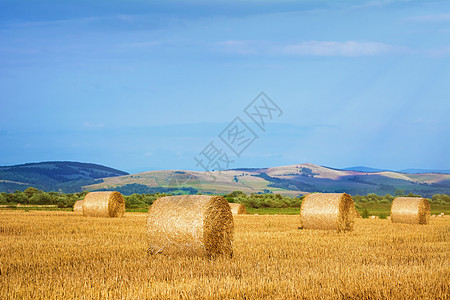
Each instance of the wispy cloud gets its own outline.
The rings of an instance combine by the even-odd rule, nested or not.
[[[393,54],[398,54],[411,52],[408,48],[377,42],[369,42],[347,41],[343,42],[333,41],[306,41],[295,44],[280,44],[264,41],[232,40],[221,42],[216,44],[226,51],[238,54],[258,54],[281,55],[317,56],[345,56],[349,57],[370,56]]]
[[[410,17],[406,19],[407,21],[422,22],[450,22],[450,13],[444,13],[440,14],[436,14],[428,15],[416,16]]]
[[[98,21],[102,18],[98,17],[87,17],[85,18],[61,19],[60,20],[40,21],[19,22],[15,23],[9,23],[5,24],[7,27],[18,28],[44,27],[47,26],[60,26],[70,24],[84,24],[91,23],[97,21]]]
[[[347,56],[351,57],[366,56],[372,56],[390,54],[406,53],[407,49],[405,48],[377,42],[366,42],[348,41],[344,42],[328,41],[307,41],[294,45],[284,46],[283,52],[290,54],[320,56]]]
[[[248,55],[255,54],[260,54],[267,50],[271,45],[264,41],[250,40],[229,40],[225,41],[220,41],[214,45],[226,52],[238,54]]]
[[[83,124],[84,127],[89,128],[103,128],[104,126],[105,125],[100,123],[96,124],[92,123],[87,121],[86,120]]]
[[[410,0],[375,0],[373,1],[369,1],[365,3],[359,4],[352,7],[353,8],[357,8],[355,9],[362,8],[381,7],[384,6],[399,3],[404,3],[412,1]]]
[[[428,54],[433,57],[437,57],[450,56],[450,44],[449,46],[445,46],[437,48],[435,48],[428,50]]]
[[[92,16],[80,18],[74,18],[60,19],[41,21],[14,22],[3,23],[2,27],[17,28],[22,28],[45,27],[52,26],[75,25],[80,25],[93,23],[97,22],[114,21],[125,23],[133,23],[139,20],[140,16],[138,15],[131,15],[117,14],[119,15],[105,16]]]
[[[150,47],[157,46],[161,45],[161,42],[157,41],[147,41],[143,42],[137,42],[124,44],[122,45],[123,47],[134,48],[145,48]]]

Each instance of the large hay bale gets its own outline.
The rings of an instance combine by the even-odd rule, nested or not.
[[[73,212],[80,213],[84,212],[83,211],[83,200],[80,200],[76,201],[73,207]]]
[[[246,214],[246,208],[243,204],[235,203],[229,203],[231,210],[231,211],[233,215],[242,214]]]
[[[430,216],[430,205],[427,199],[423,198],[413,197],[398,197],[394,199],[391,208],[391,221],[394,223],[421,224],[428,224]]]
[[[83,213],[85,216],[104,217],[123,217],[125,210],[125,203],[124,199],[120,193],[116,191],[106,191],[104,192],[91,192],[86,195],[83,202]]]
[[[301,227],[305,229],[317,229],[336,230],[339,232],[352,230],[355,216],[355,210],[353,201],[350,195],[343,193],[314,193],[306,196],[302,202],[300,215],[302,224]]]
[[[191,195],[184,195],[180,196],[171,196],[159,198],[155,201],[149,209],[147,222],[147,226],[149,241],[149,253],[156,254],[160,253],[169,254],[204,255],[209,257],[224,254],[222,255],[232,256],[233,250],[233,241],[234,227],[233,218],[229,204],[223,197],[219,196]]]

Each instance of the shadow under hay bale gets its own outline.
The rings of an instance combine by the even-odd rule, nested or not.
[[[82,213],[83,211],[83,200],[80,200],[76,201],[73,207],[73,212],[78,213]]]
[[[354,204],[351,196],[345,193],[314,193],[306,196],[303,200],[301,207],[300,215],[302,224],[301,227],[305,229],[315,229],[336,230],[339,232],[353,230],[354,220],[355,216],[356,216]]]
[[[219,255],[232,256],[233,250],[233,241],[234,227],[233,218],[229,204],[223,197],[219,196],[191,195],[183,195],[181,196],[171,196],[159,198],[155,201],[149,209],[147,223],[147,227],[149,242],[149,252],[152,254],[164,253],[165,254],[174,254],[195,255],[212,257]]]
[[[105,192],[91,192],[86,195],[83,202],[83,212],[84,216],[103,217],[123,217],[125,210],[125,204],[124,199],[120,193],[115,191],[107,191]]]
[[[247,214],[245,206],[243,204],[235,203],[229,203],[229,205],[231,209],[232,214],[234,215],[243,214]]]
[[[425,225],[429,223],[430,213],[430,205],[427,199],[423,198],[411,197],[398,197],[394,199],[391,208],[391,221],[394,223],[419,224]]]

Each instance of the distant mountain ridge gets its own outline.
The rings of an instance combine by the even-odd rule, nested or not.
[[[345,192],[352,195],[374,193],[381,195],[389,194],[412,193],[428,197],[441,193],[450,194],[450,174],[440,173],[403,173],[360,166],[342,170],[308,163],[266,168],[245,168],[208,172],[181,170],[163,170],[129,174],[123,171],[96,164],[72,162],[44,162],[0,167],[0,191],[11,192],[18,190],[24,190],[30,186],[46,191],[73,192],[103,190],[116,190],[127,195],[134,193],[149,193],[162,192],[175,194],[186,193],[193,194],[200,193],[223,194],[238,190],[247,193],[277,193],[285,195],[298,196],[313,192]]]
[[[368,173],[372,173],[383,172],[392,171],[390,170],[384,169],[380,169],[368,167],[362,166],[357,166],[353,167],[350,167],[342,169],[339,170],[352,171],[363,172]]]
[[[85,163],[65,161],[51,161],[47,162],[31,163],[11,166],[0,166],[0,192],[7,191],[23,190],[30,186],[46,191],[77,192],[81,191],[82,186],[95,183],[102,180],[102,178],[127,175],[129,174],[123,171],[101,165],[90,163]]]
[[[393,195],[413,193],[428,197],[441,193],[450,194],[450,174],[409,174],[389,171],[373,172],[365,172],[349,170],[340,170],[306,163],[301,164],[268,168],[244,168],[220,171],[206,172],[174,170],[165,170],[145,172],[123,176],[107,178],[102,182],[83,187],[88,190],[117,190],[124,194],[139,193],[167,192],[172,193],[195,193],[199,192],[206,193],[223,194],[238,190],[248,194],[253,193],[277,193],[285,195],[298,196],[313,192],[345,192],[352,195],[374,193],[381,195],[389,194]]]
[[[395,170],[381,169],[374,168],[362,166],[356,166],[354,167],[350,167],[342,169],[340,170],[353,171],[364,172],[368,173],[387,172],[393,172],[411,174],[427,174],[431,173],[442,174],[450,174],[450,170],[446,170],[424,169],[415,169],[413,168],[394,171]]]

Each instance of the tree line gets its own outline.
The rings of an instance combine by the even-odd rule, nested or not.
[[[0,193],[0,204],[14,206],[18,204],[25,205],[56,205],[60,208],[72,208],[75,202],[79,200],[83,200],[88,191],[73,193],[45,192],[29,186],[25,191],[16,191],[13,193],[8,193],[4,192]],[[223,195],[229,202],[242,204],[249,208],[277,208],[300,207],[304,196],[297,197],[283,196],[279,194],[268,193],[262,194],[246,194],[241,191],[236,191]],[[139,209],[148,208],[158,197],[170,196],[173,194],[156,192],[158,193],[135,193],[124,197],[127,209]],[[368,203],[392,203],[395,197],[389,194],[381,196],[372,193],[365,195],[355,195],[352,197],[357,207],[361,204]],[[434,194],[430,200],[432,204],[450,205],[450,195],[444,194]],[[410,193],[404,196],[399,192],[395,196],[419,197],[421,196]]]

